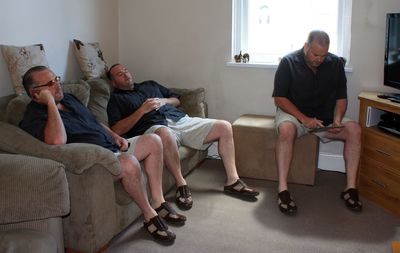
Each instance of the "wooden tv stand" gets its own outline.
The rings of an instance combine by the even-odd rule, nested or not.
[[[395,214],[400,216],[400,137],[379,129],[376,125],[379,121],[379,115],[385,112],[391,112],[400,115],[400,104],[385,99],[377,98],[378,92],[362,92],[358,97],[360,101],[359,122],[362,129],[362,145],[361,156],[358,179],[358,187],[361,195],[383,207]]]

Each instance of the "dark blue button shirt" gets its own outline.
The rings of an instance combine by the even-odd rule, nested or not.
[[[343,64],[338,57],[329,52],[324,61],[318,68],[315,75],[306,63],[303,48],[284,57],[281,61],[275,75],[273,97],[287,97],[301,112],[309,117],[315,117],[323,121],[324,126],[333,123],[334,112],[337,99],[342,99],[347,98],[347,93],[346,78]]]
[[[65,93],[63,99],[59,102],[64,105],[67,110],[59,110],[67,135],[67,143],[86,143],[95,144],[103,147],[115,152],[119,150],[117,145],[115,143],[113,138],[110,134],[95,118],[90,112],[76,97],[71,94]],[[44,131],[48,116],[47,106],[39,104],[33,101],[31,101],[28,105],[23,119],[20,124],[20,127],[32,135],[41,140],[44,141]]]
[[[149,98],[167,98],[174,97],[179,98],[178,94],[172,92],[167,88],[154,81],[147,81],[140,83],[134,83],[134,90],[125,90],[115,89],[110,98],[107,109],[110,127],[112,126],[121,120],[127,117],[133,113]],[[186,115],[186,114],[178,109],[175,106],[167,104],[157,110],[153,110],[145,114],[125,135],[127,137],[131,137],[143,134],[147,129],[154,125],[167,125],[166,117],[175,121],[177,121]]]

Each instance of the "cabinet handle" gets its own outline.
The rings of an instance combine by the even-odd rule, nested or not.
[[[391,154],[381,150],[377,149],[376,150],[377,152],[387,156],[391,156]]]
[[[388,188],[387,187],[387,185],[386,184],[373,179],[372,182],[376,184],[384,189]]]

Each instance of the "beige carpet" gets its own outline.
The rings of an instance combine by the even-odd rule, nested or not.
[[[367,252],[372,253],[391,253],[392,241],[400,241],[400,217],[395,216],[363,198],[364,210],[361,214],[354,213],[346,209],[338,195],[345,185],[345,175],[337,172],[318,171],[315,186],[289,185],[290,189],[298,205],[298,214],[293,217],[287,217],[279,212],[276,202],[276,182],[244,179],[248,184],[258,189],[261,193],[256,202],[247,202],[223,194],[224,173],[221,161],[217,159],[209,159],[188,176],[187,180],[192,190],[194,201],[194,207],[188,211],[182,211],[189,219],[184,227],[169,227],[176,233],[177,238],[174,244],[169,246],[164,246],[154,242],[142,227],[142,221],[138,220],[125,231],[115,238],[107,252],[158,252],[162,253],[185,252],[207,253],[222,252],[274,252],[314,253],[312,252],[343,253]],[[174,192],[169,192],[167,196],[167,200],[173,201]]]

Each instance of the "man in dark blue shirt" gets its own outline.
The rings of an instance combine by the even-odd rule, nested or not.
[[[344,117],[347,107],[346,77],[344,71],[344,64],[340,58],[328,52],[330,42],[328,34],[322,31],[312,31],[309,35],[308,39],[303,48],[284,57],[281,61],[275,75],[273,95],[277,109],[275,124],[279,136],[276,146],[276,159],[278,168],[279,182],[278,206],[283,213],[290,214],[297,212],[296,205],[288,190],[287,181],[288,172],[293,156],[293,148],[296,138],[318,128],[329,126],[336,127],[323,131],[313,131],[323,141],[328,141],[332,139],[337,139],[345,141],[344,157],[347,174],[347,184],[341,196],[348,208],[354,211],[362,211],[362,206],[356,189],[356,182],[357,172],[360,155],[361,129],[358,123]]]
[[[253,198],[260,193],[248,187],[239,177],[236,169],[232,128],[230,122],[206,118],[190,117],[183,112],[176,108],[180,103],[178,95],[173,93],[165,87],[153,81],[148,81],[141,83],[134,83],[133,77],[123,65],[115,64],[109,70],[108,75],[115,90],[112,94],[108,106],[108,115],[111,128],[118,134],[130,137],[146,133],[157,133],[161,138],[164,149],[164,163],[174,177],[177,188],[175,201],[179,208],[190,209],[193,203],[190,190],[182,175],[178,149],[178,145],[184,145],[195,149],[204,150],[214,141],[218,141],[218,149],[223,161],[227,178],[226,185],[223,192]]]
[[[32,101],[28,105],[23,119],[20,126],[32,135],[50,145],[57,145],[69,143],[89,143],[101,146],[110,150],[118,156],[121,167],[121,173],[114,179],[121,180],[123,187],[142,210],[144,218],[144,226],[156,240],[171,242],[175,241],[175,234],[171,232],[160,217],[169,222],[182,224],[186,221],[186,217],[177,213],[164,199],[162,189],[162,145],[158,136],[153,134],[132,138],[127,140],[114,133],[106,126],[100,124],[90,112],[77,98],[70,94],[64,94],[60,84],[60,79],[49,68],[42,66],[32,68],[26,72],[23,78],[23,84]],[[139,161],[143,161],[144,167],[147,174],[153,204],[149,203],[145,189]]]

